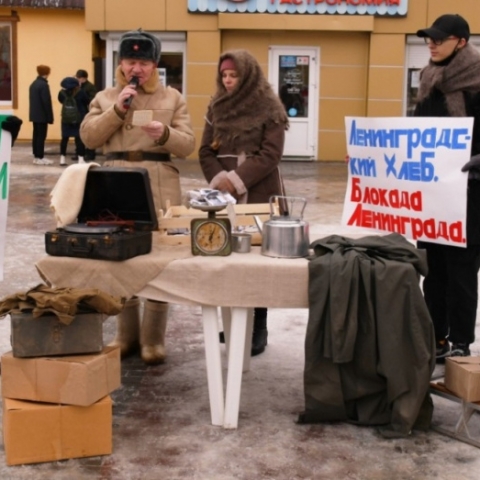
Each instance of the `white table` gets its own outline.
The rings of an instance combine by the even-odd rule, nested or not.
[[[260,254],[260,247],[253,247],[249,254],[234,253],[226,257],[213,257],[193,256],[189,253],[190,247],[172,247],[156,246],[152,253],[121,262],[116,262],[47,256],[37,262],[36,267],[43,279],[54,287],[97,288],[116,296],[136,296],[172,303],[201,306],[203,323],[208,384],[212,424],[231,429],[237,428],[241,389],[242,371],[248,370],[250,357],[253,307],[282,308],[308,308],[308,259],[284,259],[267,257]],[[224,395],[218,323],[219,317],[219,307],[221,307],[228,350],[228,367],[226,391]],[[129,281],[135,275],[141,278],[144,273],[143,281]],[[121,278],[129,279],[125,288]]]

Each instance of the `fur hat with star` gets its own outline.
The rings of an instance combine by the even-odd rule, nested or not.
[[[161,42],[156,36],[138,29],[138,30],[126,32],[120,39],[119,46],[119,58],[124,59],[128,58],[133,59],[150,60],[158,64],[161,53]]]

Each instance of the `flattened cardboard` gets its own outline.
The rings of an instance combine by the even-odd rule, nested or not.
[[[90,406],[116,389],[121,385],[121,372],[120,351],[119,347],[105,347],[100,354],[57,357],[17,358],[13,357],[12,352],[5,353],[1,358],[2,372],[1,378],[2,386],[2,396],[7,398],[81,406]]]
[[[445,378],[444,382],[447,389],[454,393],[454,394],[468,402],[476,402],[480,401],[480,357],[448,357],[445,363]]]
[[[22,401],[7,398],[3,398],[3,431],[6,465],[15,465],[54,461],[72,458],[78,458],[112,454],[112,399],[108,396],[91,406],[84,407]]]

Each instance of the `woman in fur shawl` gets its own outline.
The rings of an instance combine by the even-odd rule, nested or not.
[[[470,356],[469,344],[473,343],[476,320],[478,281],[477,277],[480,265],[480,186],[479,175],[474,172],[475,168],[479,168],[473,158],[462,170],[472,169],[469,174],[467,198],[467,248],[463,248],[426,242],[418,242],[418,247],[427,249],[428,272],[423,285],[425,299],[434,325],[437,344],[437,361],[443,361],[446,356]],[[429,28],[417,31],[418,37],[424,37],[430,51],[430,63],[421,71],[419,92],[414,116],[443,117],[474,117],[471,155],[480,154],[480,53],[468,42],[470,34],[468,23],[460,15],[441,15]]]
[[[279,169],[279,163],[282,156],[288,120],[284,107],[265,77],[257,60],[247,50],[232,50],[221,55],[219,60],[216,81],[217,89],[209,105],[199,155],[201,168],[211,188],[230,193],[241,203],[267,203],[272,195],[284,195],[283,184]],[[266,324],[267,308],[256,308],[254,312],[254,329],[252,343],[252,356],[263,352],[267,343],[268,334]]]

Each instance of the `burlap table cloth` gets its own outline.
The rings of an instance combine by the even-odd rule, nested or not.
[[[97,260],[85,260],[66,257],[45,256],[35,265],[44,280],[55,286],[81,286],[101,289],[113,295],[131,297],[132,295],[172,303],[202,306],[208,386],[212,424],[226,428],[237,428],[239,412],[242,373],[242,369],[248,370],[250,355],[245,356],[246,334],[249,323],[247,317],[250,308],[263,306],[273,308],[308,308],[308,259],[291,259],[267,257],[260,254],[260,247],[253,247],[251,252],[245,254],[235,253],[225,257],[192,256],[189,246],[169,246],[155,245],[151,253],[120,262]],[[218,307],[231,307],[231,336],[229,349],[227,383],[224,394],[222,366],[218,329]]]
[[[225,257],[215,257],[193,256],[189,246],[176,246],[154,245],[151,253],[120,262],[62,257],[46,256],[35,264],[40,275],[47,283],[56,287],[97,288],[115,296],[124,296],[128,298],[134,295],[155,300],[181,304],[236,307],[308,308],[308,261],[304,258],[291,259],[266,257],[260,254],[260,247],[253,247],[251,252],[245,254],[235,253]]]

